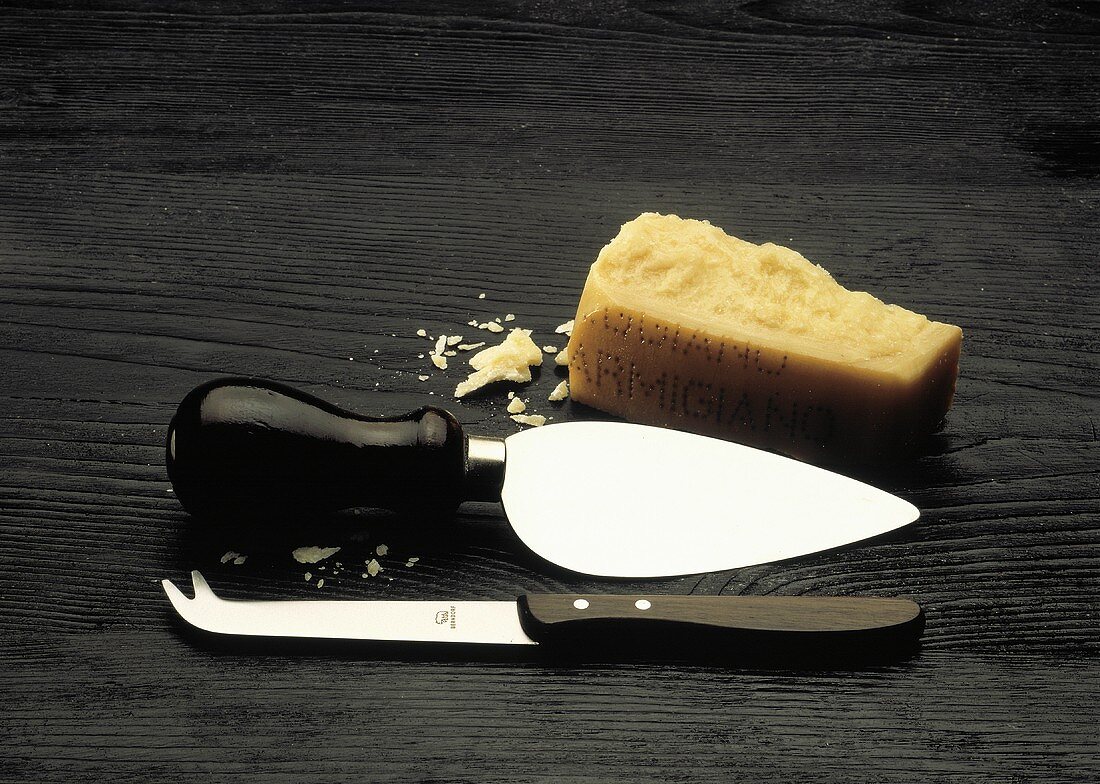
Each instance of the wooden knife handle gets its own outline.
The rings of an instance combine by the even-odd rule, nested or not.
[[[169,427],[166,448],[167,471],[176,495],[186,509],[197,516],[242,519],[281,517],[367,506],[386,509],[452,510],[462,499],[466,470],[466,439],[456,418],[442,409],[426,407],[399,417],[375,418],[356,415],[310,395],[275,382],[244,378],[225,378],[200,385],[183,399]]]
[[[829,653],[890,654],[916,645],[925,624],[922,608],[906,599],[853,597],[644,596],[555,594],[520,596],[519,603],[521,623],[528,636],[541,643],[553,645],[588,645],[594,642],[618,648],[657,647],[673,651],[687,644],[704,644],[719,650],[763,655],[777,652],[815,655]]]

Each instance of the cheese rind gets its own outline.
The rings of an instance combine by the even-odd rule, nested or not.
[[[568,347],[571,399],[632,420],[735,440],[819,463],[864,463],[902,457],[941,422],[954,397],[962,330],[840,286],[827,272],[792,250],[771,244],[755,245],[730,236],[706,222],[648,213],[624,225],[618,236],[602,250],[588,275]]]

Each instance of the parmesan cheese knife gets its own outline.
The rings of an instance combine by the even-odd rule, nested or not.
[[[912,504],[866,484],[808,464],[738,444],[667,429],[612,422],[570,422],[522,431],[503,439],[467,436],[451,413],[430,406],[398,418],[370,418],[353,414],[295,389],[269,381],[230,378],[202,384],[184,398],[168,429],[166,466],[177,498],[193,515],[234,519],[286,517],[365,506],[439,515],[451,512],[464,500],[500,501],[516,534],[528,548],[549,562],[577,572],[606,577],[649,578],[719,571],[790,558],[850,544],[912,523],[920,514]]]
[[[910,600],[868,597],[764,597],[720,596],[524,595],[513,601],[226,600],[216,596],[198,570],[191,573],[195,597],[189,600],[169,579],[161,582],[174,609],[190,625],[213,634],[252,637],[504,645],[538,645],[587,652],[610,647],[641,657],[658,651],[690,656],[696,654],[808,653],[815,658],[825,651],[858,653],[863,656],[906,650],[916,643],[924,627],[922,608]]]

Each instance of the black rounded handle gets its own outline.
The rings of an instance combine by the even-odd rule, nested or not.
[[[250,520],[365,507],[435,513],[452,510],[462,501],[466,469],[466,438],[458,421],[443,409],[425,407],[400,417],[374,418],[356,415],[308,394],[276,382],[244,378],[224,378],[198,386],[183,399],[168,429],[166,463],[173,490],[184,507],[195,516]]]

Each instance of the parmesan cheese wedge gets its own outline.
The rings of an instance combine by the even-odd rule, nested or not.
[[[541,365],[543,355],[539,348],[530,338],[531,330],[513,329],[501,344],[482,350],[470,358],[469,363],[475,371],[464,381],[458,384],[454,393],[456,398],[460,398],[491,383],[500,381],[527,382],[531,381],[531,367]]]
[[[735,440],[818,463],[863,463],[901,457],[938,426],[952,403],[961,347],[962,330],[879,300],[867,293],[846,290],[824,270],[790,249],[769,243],[757,245],[732,237],[707,222],[647,212],[623,226],[618,236],[603,248],[588,274],[568,348],[571,399],[635,421]]]

